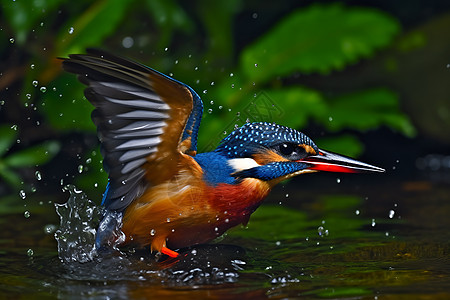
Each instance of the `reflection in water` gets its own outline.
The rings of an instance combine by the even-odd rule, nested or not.
[[[178,259],[166,259],[151,254],[147,249],[122,248],[107,254],[97,255],[93,252],[95,230],[102,212],[81,192],[70,186],[68,203],[56,207],[62,223],[57,235],[58,246],[48,231],[48,223],[55,223],[53,206],[37,205],[44,199],[38,198],[35,206],[30,205],[35,200],[27,197],[31,217],[24,219],[23,210],[14,215],[5,215],[0,218],[3,234],[0,244],[0,293],[14,298],[30,296],[47,298],[76,299],[134,299],[168,297],[172,299],[201,298],[287,298],[291,297],[328,298],[365,297],[401,295],[408,299],[411,294],[429,296],[433,293],[446,299],[450,289],[449,232],[449,185],[437,185],[427,182],[431,189],[413,182],[389,182],[374,189],[362,186],[363,196],[355,192],[344,195],[312,187],[305,189],[303,185],[301,195],[294,185],[273,192],[271,199],[256,211],[250,220],[248,227],[231,230],[218,244],[201,245],[181,250],[182,256]],[[339,185],[339,190],[352,191],[353,183],[344,179]],[[287,192],[291,195],[288,201],[284,200]],[[28,249],[33,249],[33,255],[28,256]],[[376,219],[376,225],[372,227],[372,219]]]

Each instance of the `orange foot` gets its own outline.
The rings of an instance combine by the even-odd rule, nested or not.
[[[162,247],[160,252],[163,254],[168,255],[170,257],[175,258],[179,256],[180,255],[179,253],[168,248],[164,246]]]

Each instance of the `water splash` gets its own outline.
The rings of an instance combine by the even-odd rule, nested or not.
[[[60,218],[60,227],[55,233],[55,238],[58,243],[58,254],[60,259],[65,262],[77,262],[84,263],[92,260],[96,256],[95,243],[96,228],[103,213],[103,209],[97,206],[89,199],[85,193],[77,189],[72,185],[68,185],[64,187],[64,191],[69,191],[70,196],[67,202],[63,204],[55,204],[56,211]]]
[[[178,258],[161,258],[159,254],[153,255],[148,248],[131,248],[126,246],[122,250],[117,248],[124,240],[125,236],[121,230],[122,214],[106,210],[94,204],[83,191],[77,190],[73,185],[68,185],[63,188],[70,193],[68,201],[63,204],[55,204],[56,211],[60,218],[60,226],[54,235],[58,243],[58,256],[67,271],[63,276],[68,279],[77,280],[102,281],[133,280],[155,282],[160,282],[170,286],[184,286],[228,283],[237,281],[245,264],[245,252],[241,247],[226,245],[199,245],[181,251],[182,255]]]

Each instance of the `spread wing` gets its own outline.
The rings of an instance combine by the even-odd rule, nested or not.
[[[109,183],[102,202],[108,209],[122,211],[134,200],[140,196],[149,185],[155,185],[168,179],[177,172],[177,164],[182,154],[196,155],[197,135],[203,110],[202,101],[196,92],[188,86],[144,65],[111,54],[100,50],[89,49],[85,55],[71,55],[63,61],[63,70],[77,74],[80,81],[88,86],[85,90],[85,96],[95,107],[91,117],[96,126],[104,160],[104,166],[109,174]]]

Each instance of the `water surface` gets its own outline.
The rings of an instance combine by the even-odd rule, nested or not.
[[[68,299],[82,298],[93,299],[137,299],[159,297],[169,297],[173,299],[200,298],[331,298],[386,299],[402,297],[408,299],[412,296],[424,299],[450,298],[450,248],[449,244],[450,210],[450,188],[447,184],[425,180],[395,180],[370,176],[363,179],[350,175],[337,178],[332,176],[313,176],[307,179],[299,178],[275,189],[264,204],[252,217],[248,226],[233,229],[224,237],[212,243],[181,250],[182,259],[162,260],[145,250],[126,249],[121,252],[86,263],[72,262],[60,259],[54,233],[60,222],[53,203],[68,201],[68,192],[55,196],[30,195],[25,199],[2,199],[3,204],[25,201],[26,207],[18,206],[17,212],[1,216],[2,236],[0,243],[0,294],[12,298],[44,297]]]

